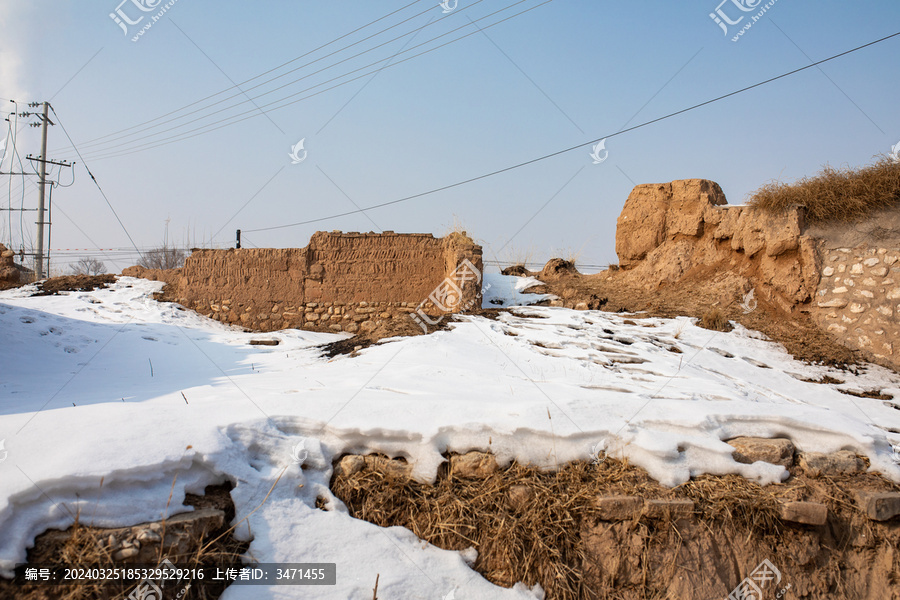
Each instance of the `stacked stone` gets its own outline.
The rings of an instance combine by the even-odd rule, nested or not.
[[[259,304],[232,303],[231,299],[209,302],[201,301],[191,302],[186,299],[179,299],[179,303],[184,304],[209,318],[225,323],[238,324],[249,329],[261,331],[275,331],[287,328],[299,328],[311,330],[355,333],[372,331],[388,320],[399,318],[416,311],[419,305],[412,302],[310,302],[293,306],[282,302]]]
[[[874,248],[840,248],[823,252],[823,262],[822,277],[818,293],[818,307],[823,310],[827,330],[851,343],[859,349],[870,352],[877,358],[891,360],[895,358],[895,340],[900,339],[900,256],[900,249]]]

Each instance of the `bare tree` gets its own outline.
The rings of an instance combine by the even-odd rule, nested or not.
[[[149,269],[170,269],[179,268],[183,266],[187,253],[184,249],[164,245],[150,250],[143,254],[138,262],[139,266]]]
[[[81,257],[72,267],[73,274],[78,275],[97,275],[106,272],[106,267],[103,262],[91,257]]]

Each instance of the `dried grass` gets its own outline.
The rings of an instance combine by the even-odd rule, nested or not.
[[[351,515],[383,527],[400,525],[438,547],[458,551],[473,547],[479,552],[474,568],[492,582],[508,587],[520,581],[530,586],[539,583],[550,598],[566,600],[585,598],[582,565],[585,557],[581,541],[583,528],[597,520],[596,498],[601,495],[635,495],[650,499],[693,499],[703,522],[717,521],[716,527],[755,532],[778,533],[780,525],[775,494],[738,476],[700,478],[674,489],[663,488],[641,469],[609,457],[601,463],[574,462],[555,473],[542,472],[535,467],[514,463],[507,469],[479,480],[453,478],[443,471],[434,486],[415,482],[389,473],[369,469],[349,476],[337,475],[331,489],[349,507]],[[661,543],[674,533],[674,521],[648,527],[649,535]],[[521,487],[530,489],[531,498],[518,504],[510,500],[510,489]],[[659,580],[660,573],[644,573],[645,585],[650,579]]]
[[[707,329],[726,332],[731,330],[732,328],[724,311],[720,308],[713,308],[704,313],[699,322],[699,326]]]
[[[852,221],[869,216],[875,211],[900,206],[900,164],[887,157],[881,157],[871,165],[856,169],[846,167],[837,169],[826,165],[819,174],[801,179],[791,184],[774,181],[763,186],[750,197],[749,204],[769,212],[782,212],[794,205],[805,205],[808,210],[808,219],[813,223]]]

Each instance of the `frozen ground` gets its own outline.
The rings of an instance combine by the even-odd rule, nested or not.
[[[408,458],[418,479],[432,480],[447,451],[490,450],[504,463],[516,459],[550,467],[603,450],[642,466],[665,485],[675,485],[699,473],[737,473],[762,482],[778,481],[787,474],[781,466],[736,464],[724,439],[741,435],[790,437],[801,451],[854,450],[869,457],[874,470],[900,482],[900,467],[892,459],[891,442],[900,445],[900,402],[846,396],[835,389],[881,390],[900,399],[900,376],[874,365],[855,374],[797,363],[779,347],[740,327],[728,334],[697,328],[689,319],[642,319],[627,323],[628,315],[549,308],[519,308],[495,321],[465,316],[450,329],[427,336],[388,340],[350,357],[324,358],[317,346],[341,336],[298,331],[251,335],[149,298],[159,283],[122,277],[110,290],[30,298],[28,288],[0,293],[0,441],[0,570],[8,573],[40,531],[68,527],[79,509],[83,520],[104,527],[161,519],[175,478],[173,507],[179,507],[185,492],[200,493],[207,484],[232,479],[238,521],[256,509],[277,480],[269,499],[240,526],[241,536],[254,536],[249,553],[259,562],[336,562],[337,587],[231,587],[223,598],[371,598],[376,574],[380,574],[379,591],[387,598],[443,599],[453,590],[458,598],[507,599],[541,598],[541,590],[497,588],[469,569],[459,553],[438,550],[401,528],[384,529],[352,519],[328,490],[332,461],[343,453],[379,452]],[[496,275],[489,297],[514,304],[522,282]],[[250,339],[279,338],[279,347],[249,346]],[[845,383],[828,385],[803,382],[828,374]],[[315,509],[316,497],[332,498],[329,512]],[[306,454],[304,469],[293,459]]]

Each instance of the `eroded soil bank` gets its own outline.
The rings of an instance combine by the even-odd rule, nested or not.
[[[690,600],[726,597],[741,584],[749,592],[755,583],[763,592],[753,598],[894,600],[900,597],[900,522],[896,516],[884,521],[874,520],[891,513],[874,511],[870,494],[886,494],[900,503],[900,487],[865,470],[865,459],[846,454],[791,458],[790,478],[781,484],[761,486],[737,476],[701,476],[673,489],[663,488],[640,469],[601,454],[596,462],[573,462],[550,474],[517,463],[500,469],[490,454],[472,453],[452,458],[433,486],[410,481],[408,464],[377,455],[344,457],[336,467],[332,488],[354,516],[382,526],[405,526],[421,538],[446,550],[478,550],[472,567],[493,583],[509,587],[519,581],[543,586],[547,599]]]

